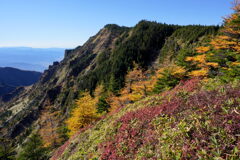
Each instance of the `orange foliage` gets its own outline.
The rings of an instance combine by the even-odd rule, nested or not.
[[[236,13],[234,13],[228,17],[226,18],[225,19],[225,25],[222,31],[224,33],[229,35],[229,34],[234,36],[235,35],[239,35],[240,33],[239,26],[240,26],[238,22],[239,22],[239,18],[240,10],[239,11],[240,6],[240,2],[238,2],[240,1],[236,2],[234,7],[233,8],[235,12]]]
[[[201,54],[203,55],[199,55],[192,57],[186,57],[186,61],[192,61],[196,63],[196,62],[200,64],[205,64],[206,62],[206,54]]]
[[[231,65],[234,66],[240,65],[240,62],[232,62]]]
[[[126,82],[125,86],[120,92],[120,96],[115,96],[117,95],[110,94],[107,100],[111,107],[110,111],[113,111],[129,103],[131,103],[139,100],[147,96],[149,92],[151,92],[153,89],[154,85],[154,81],[156,81],[156,78],[150,78],[149,73],[147,72],[145,72],[136,65],[132,71],[129,71],[126,77]]]
[[[207,76],[209,71],[211,67],[218,68],[219,64],[215,62],[212,62],[211,59],[206,58],[208,57],[212,57],[217,53],[219,53],[215,51],[221,51],[221,52],[226,54],[230,52],[233,54],[230,56],[234,56],[233,53],[238,54],[240,53],[240,45],[239,41],[240,33],[240,3],[239,1],[235,1],[235,5],[233,9],[234,9],[235,13],[234,13],[230,16],[226,18],[225,19],[225,23],[223,28],[221,31],[221,35],[216,36],[215,38],[211,40],[207,47],[205,46],[200,47],[196,48],[196,52],[201,55],[197,55],[193,57],[186,57],[185,61],[190,61],[198,67],[201,69],[193,71],[188,75],[193,76]],[[238,65],[240,62],[236,61],[237,62],[232,62],[230,66],[229,67],[236,65]],[[221,69],[227,70],[229,69],[225,67]]]
[[[111,109],[110,110],[111,112],[117,109],[126,105],[126,104],[134,102],[139,100],[145,97],[150,94],[153,90],[157,81],[162,75],[163,71],[167,69],[171,71],[174,76],[179,77],[179,78],[184,76],[186,72],[186,71],[183,67],[175,66],[170,66],[161,68],[157,70],[156,74],[151,76],[149,72],[150,71],[145,71],[145,72],[138,67],[136,65],[135,68],[127,74],[126,79],[126,84],[124,88],[120,91],[120,96],[118,96],[111,94],[110,95],[107,100],[110,105],[111,105]]]
[[[207,68],[202,68],[199,70],[195,70],[189,73],[190,76],[197,77],[204,77],[208,75],[209,69]]]
[[[211,44],[217,49],[232,49],[230,50],[239,52],[240,50],[239,38],[240,36],[240,22],[239,24],[240,18],[240,9],[239,11],[240,5],[240,1],[235,1],[234,6],[233,8],[235,12],[231,15],[229,17],[225,18],[225,24],[223,29],[222,30],[222,34],[223,32],[224,36],[220,36],[216,37]]]
[[[206,64],[207,66],[211,66],[215,68],[216,68],[220,65],[218,63],[214,62],[207,62]]]
[[[222,50],[226,49],[230,49],[235,50],[234,48],[237,46],[239,46],[239,44],[236,39],[233,39],[227,36],[217,36],[217,37],[210,42],[210,43],[213,47],[215,50],[219,50],[222,49]]]
[[[63,139],[59,138],[59,136],[57,132],[58,126],[58,125],[60,118],[59,119],[60,112],[58,111],[51,112],[51,106],[49,106],[45,108],[41,113],[39,123],[40,121],[40,126],[39,133],[43,140],[44,146],[45,147],[50,147],[55,146],[63,141]]]
[[[186,74],[186,69],[182,67],[176,65],[172,65],[170,66],[164,67],[158,70],[157,75],[157,79],[161,77],[162,77],[162,73],[166,70],[169,70],[174,77],[182,79],[180,78],[183,78]]]
[[[200,69],[192,71],[189,74],[189,76],[198,77],[204,77],[208,76],[208,73],[211,67],[215,68],[219,67],[219,64],[215,62],[207,62],[207,54],[201,54],[203,55],[199,55],[192,57],[186,57],[185,61],[190,61],[198,67],[200,68]],[[209,55],[212,55],[212,53],[209,53]]]
[[[205,53],[209,51],[210,49],[210,47],[209,46],[205,47],[206,46],[203,46],[196,48],[197,53]]]

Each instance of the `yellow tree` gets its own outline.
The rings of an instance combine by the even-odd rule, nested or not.
[[[90,124],[98,119],[99,117],[97,113],[96,106],[97,102],[97,98],[93,97],[87,92],[86,92],[84,93],[83,93],[81,98],[79,98],[76,102],[76,108],[72,110],[71,116],[66,122],[67,126],[70,131],[69,135],[72,135],[76,133],[79,129],[84,127]]]
[[[192,57],[188,57],[187,56],[186,61],[190,61],[199,68],[201,69],[194,70],[189,73],[189,76],[197,77],[201,76],[203,77],[207,76],[209,71],[211,67],[217,68],[218,67],[218,63],[214,62],[208,62],[207,59],[207,54],[204,54],[208,51],[206,50],[201,49],[203,48],[203,47],[202,46],[200,50],[199,48],[195,49],[197,50],[197,53],[203,53],[203,54]],[[209,47],[204,47],[204,48],[208,48]]]

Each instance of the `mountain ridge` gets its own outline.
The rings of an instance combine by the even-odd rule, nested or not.
[[[41,73],[39,72],[31,71],[27,71],[14,68],[10,67],[0,67],[0,83],[1,87],[0,92],[0,97],[5,96],[12,92],[19,87],[28,86],[33,84],[38,81],[41,75]],[[4,97],[3,100],[4,101],[9,98]]]
[[[212,26],[193,26],[202,33],[195,35],[195,39],[189,41],[189,39],[178,42],[179,39],[172,40],[171,36],[178,31],[183,29],[188,26],[170,25],[146,21],[140,21],[137,25],[131,28],[114,25],[107,25],[94,36],[89,39],[85,44],[74,49],[66,50],[64,59],[59,62],[54,62],[48,69],[44,71],[39,81],[21,93],[11,101],[3,105],[4,114],[0,115],[1,119],[0,123],[2,136],[14,139],[16,144],[20,144],[32,133],[32,129],[41,132],[44,137],[44,132],[49,126],[45,125],[50,121],[53,121],[52,131],[53,137],[57,136],[50,145],[56,146],[67,140],[59,137],[63,134],[66,138],[65,131],[58,132],[62,128],[65,121],[71,115],[71,111],[75,108],[75,100],[81,97],[81,92],[87,90],[93,96],[96,89],[102,84],[105,91],[110,91],[117,95],[125,85],[125,78],[129,71],[133,70],[136,63],[144,71],[148,70],[153,72],[153,64],[157,62],[157,66],[163,65],[159,59],[164,48],[169,51],[172,47],[166,47],[176,43],[177,49],[174,53],[180,55],[179,51],[187,48],[190,46],[198,46],[203,39],[215,35],[220,27]],[[45,118],[54,113],[60,114],[54,118]],[[190,29],[186,34],[190,33],[194,34]],[[170,57],[168,61],[174,61]],[[132,103],[131,100],[125,103]],[[169,52],[169,56],[174,56]]]

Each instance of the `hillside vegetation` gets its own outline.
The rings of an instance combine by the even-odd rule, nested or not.
[[[163,65],[153,74],[147,72],[141,64],[138,65],[125,76],[125,83],[124,87],[115,98],[111,97],[106,100],[115,109],[94,124],[77,131],[75,135],[56,151],[52,159],[113,159],[197,159],[226,159],[237,160],[240,156],[240,148],[239,133],[240,129],[239,86],[239,41],[240,29],[239,22],[240,18],[239,13],[240,4],[234,7],[235,13],[225,19],[225,23],[216,36],[216,29],[213,27],[207,27],[199,30],[198,26],[190,26],[178,29],[168,38],[166,43],[161,50],[160,62],[170,62],[170,65]],[[203,37],[200,41],[196,41],[200,35],[211,35]]]
[[[21,160],[30,159],[74,160],[85,159],[101,160],[156,159],[170,160],[175,159],[221,159],[238,160],[240,156],[240,98],[239,72],[240,60],[239,54],[240,48],[240,4],[237,3],[234,8],[234,13],[225,19],[223,26],[203,26],[197,25],[183,26],[162,24],[156,22],[142,21],[132,28],[118,26],[113,24],[107,25],[94,36],[89,39],[84,45],[65,52],[65,58],[59,63],[55,63],[44,72],[39,82],[8,103],[4,104],[0,124],[1,134],[4,138],[0,152],[0,158]]]

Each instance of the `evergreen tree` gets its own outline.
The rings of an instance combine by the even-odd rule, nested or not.
[[[15,155],[16,153],[14,148],[11,144],[10,141],[9,141],[5,139],[1,138],[0,141],[0,159],[3,160],[15,160]]]
[[[106,100],[106,98],[107,97],[104,96],[100,97],[98,102],[97,105],[97,112],[99,113],[108,112],[108,109],[111,107]]]
[[[18,158],[18,160],[44,160],[48,159],[47,152],[48,151],[47,148],[43,147],[43,143],[41,137],[37,134],[33,134],[29,139],[27,143],[23,146],[23,149]]]
[[[162,77],[158,78],[158,80],[155,86],[153,91],[156,93],[159,93],[165,90],[170,89],[174,87],[179,83],[180,79],[180,78],[173,75],[172,71],[168,70],[164,70],[161,74],[161,76]]]

